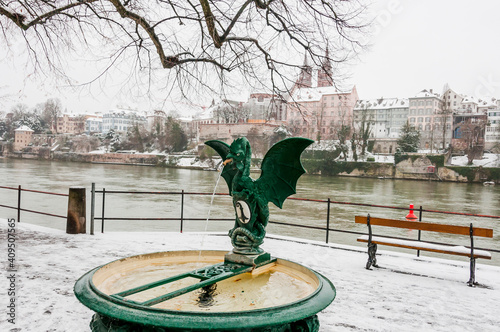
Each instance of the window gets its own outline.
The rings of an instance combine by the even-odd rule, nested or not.
[[[428,122],[426,123],[431,122],[431,118],[430,117],[426,117],[425,120],[425,122]]]
[[[419,117],[418,120],[419,123],[422,123],[423,122],[423,118],[421,117]]]
[[[430,124],[428,124],[425,126],[425,130],[428,131],[430,130]]]

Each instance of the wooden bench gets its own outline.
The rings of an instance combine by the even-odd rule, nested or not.
[[[474,247],[474,236],[493,238],[493,230],[489,229],[470,226],[462,226],[432,223],[415,221],[399,220],[376,218],[368,216],[355,216],[355,222],[368,225],[368,235],[364,235],[358,238],[357,241],[368,243],[368,261],[365,268],[369,270],[371,266],[378,267],[376,259],[377,244],[383,245],[413,249],[453,255],[466,256],[470,258],[470,278],[467,284],[472,287],[477,284],[475,280],[475,262],[477,258],[487,259],[491,259],[491,254],[483,250],[476,250]],[[404,240],[387,237],[373,236],[371,225],[392,227],[417,230],[470,236],[470,247],[448,245],[438,244],[415,240]]]

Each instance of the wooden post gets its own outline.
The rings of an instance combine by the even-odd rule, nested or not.
[[[86,192],[84,187],[71,187],[69,190],[68,204],[67,221],[66,233],[73,234],[86,233]]]

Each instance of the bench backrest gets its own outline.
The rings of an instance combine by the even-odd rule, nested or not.
[[[378,218],[370,216],[370,224],[373,225],[394,227],[401,228],[446,233],[464,235],[470,235],[470,226],[462,226],[432,223],[415,221],[399,220]],[[493,236],[493,229],[473,227],[473,236],[487,237],[492,238]],[[358,223],[367,224],[367,216],[355,216],[355,222]]]

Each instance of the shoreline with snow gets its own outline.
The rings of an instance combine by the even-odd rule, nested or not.
[[[500,325],[500,267],[477,264],[476,279],[482,286],[473,288],[467,286],[469,263],[435,258],[421,257],[389,251],[381,251],[378,257],[379,269],[369,270],[364,269],[367,257],[366,250],[353,246],[318,243],[314,241],[299,240],[269,234],[262,247],[274,256],[294,261],[317,271],[331,280],[337,289],[337,296],[333,303],[319,314],[320,332],[341,331],[496,331]],[[114,260],[138,254],[176,250],[229,250],[231,246],[228,238],[219,234],[183,233],[114,233],[69,235],[62,231],[24,223],[15,224],[16,241],[16,324],[10,324],[4,319],[0,320],[0,331],[88,331],[92,312],[78,301],[73,293],[73,286],[77,279],[91,269]],[[4,286],[0,288],[1,307],[6,308],[8,299],[7,278],[3,278]],[[0,219],[0,234],[5,239],[9,228],[5,219]],[[2,264],[3,274],[7,273],[7,253],[5,247]],[[5,308],[1,315],[6,315]]]
[[[439,181],[461,183],[481,183],[489,185],[500,184],[499,171],[500,167],[496,167],[500,162],[498,154],[486,154],[482,160],[474,160],[474,164],[470,166],[464,166],[467,162],[467,156],[454,157],[450,160],[451,165],[440,165],[432,155],[417,155],[411,155],[408,159],[399,161],[397,165],[394,165],[394,155],[371,155],[372,161],[341,161],[326,168],[325,163],[318,159],[303,159],[303,164],[310,175],[317,175],[387,179],[395,180]],[[50,161],[135,166],[163,167],[196,170],[215,170],[221,162],[219,157],[202,159],[198,156],[191,153],[169,154],[143,153],[133,153],[129,151],[125,153],[104,153],[104,150],[90,153],[54,153],[49,159],[40,157],[35,154],[27,154],[21,153],[9,155],[6,159],[17,159],[46,160]],[[261,172],[255,165],[252,169],[253,172]]]

